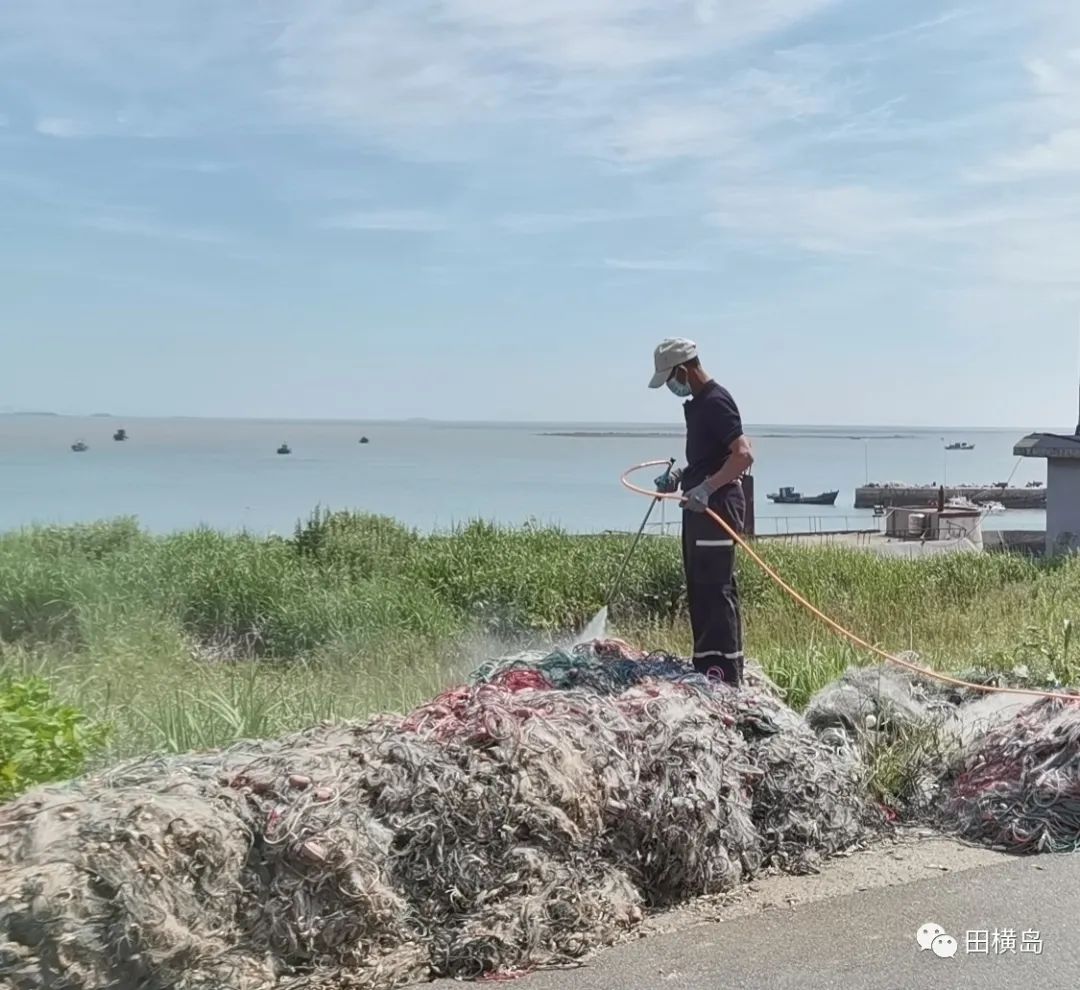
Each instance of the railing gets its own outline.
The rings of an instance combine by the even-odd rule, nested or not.
[[[886,516],[862,515],[774,516],[757,516],[755,520],[755,535],[769,537],[810,535],[817,536],[837,535],[871,531],[877,534],[884,531]],[[648,523],[650,531],[663,535],[677,535],[681,528],[681,520],[678,516],[674,519],[663,519]]]
[[[833,533],[854,532],[869,530],[882,531],[885,517],[877,517],[867,514],[850,516],[845,515],[775,516],[757,516],[755,523],[756,535],[796,535],[805,534],[812,535]]]
[[[830,545],[837,544],[845,547],[860,546],[868,546],[882,535],[880,530],[825,531],[814,532],[799,532],[768,534],[757,533],[758,537],[771,543],[778,542],[788,544],[798,544],[804,542],[814,546]]]
[[[875,537],[885,534],[888,520],[894,510],[890,509],[882,516],[869,515],[757,516],[755,536],[797,543],[801,538],[812,539],[816,544],[834,542],[862,545],[871,543]],[[655,535],[678,536],[681,530],[681,513],[674,518],[648,522],[649,531]],[[969,529],[942,518],[938,526],[938,540],[954,540],[971,536]],[[924,537],[903,532],[896,533],[895,539],[918,541]]]

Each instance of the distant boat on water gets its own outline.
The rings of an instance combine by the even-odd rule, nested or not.
[[[945,449],[949,451],[971,451],[975,449],[975,445],[973,444],[961,441],[952,443],[946,445]]]
[[[362,436],[359,441],[360,444],[367,444],[370,442],[368,437],[366,436]]]
[[[116,431],[113,435],[113,440],[119,442],[127,441],[128,437],[126,430],[121,428]]]
[[[277,450],[277,454],[282,455],[286,455],[291,454],[291,449],[287,443],[283,443]]]
[[[89,449],[88,445],[83,441],[80,440],[75,443],[71,445],[71,450],[75,452],[83,452]]]
[[[834,506],[840,490],[821,493],[814,496],[805,496],[790,487],[781,487],[778,493],[767,494],[767,498],[777,504],[796,504]]]
[[[946,508],[953,509],[960,509],[970,511],[978,511],[985,514],[999,514],[1007,511],[1006,507],[1002,502],[994,500],[977,500],[964,496],[954,496],[946,500]]]

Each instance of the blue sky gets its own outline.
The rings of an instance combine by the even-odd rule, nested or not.
[[[262,0],[37,0],[0,6],[0,409],[202,415],[663,421],[679,417],[676,399],[645,390],[654,343],[667,334],[698,339],[708,368],[734,391],[748,421],[1072,426],[1075,412],[1080,286],[1080,4],[986,0],[965,6],[856,0]]]

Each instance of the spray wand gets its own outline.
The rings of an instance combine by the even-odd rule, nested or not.
[[[642,536],[655,506],[662,501],[663,496],[659,493],[652,500],[633,541],[621,564],[617,575],[611,587],[606,601],[572,642],[574,646],[596,639],[603,639],[606,634],[609,609],[617,594],[627,567]],[[670,478],[675,462],[675,458],[670,458],[665,472],[656,481],[667,482]]]
[[[604,609],[609,608],[615,598],[620,586],[627,567],[643,534],[655,506],[663,500],[659,494],[651,502],[632,544],[623,560],[617,575],[610,590]],[[668,480],[675,465],[675,458],[670,458],[666,470],[659,480]]]

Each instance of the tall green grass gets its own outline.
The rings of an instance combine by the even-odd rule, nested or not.
[[[43,677],[59,697],[113,727],[102,760],[149,751],[208,748],[248,736],[275,735],[324,719],[358,718],[377,710],[405,708],[430,696],[489,655],[530,642],[548,643],[581,627],[607,599],[631,538],[617,535],[576,536],[555,529],[471,523],[445,535],[421,535],[383,517],[315,511],[288,540],[199,530],[155,538],[127,519],[93,525],[31,529],[0,535],[0,675]],[[766,542],[759,547],[771,565],[816,604],[860,635],[892,650],[914,649],[939,669],[1030,667],[1033,676],[1071,680],[1077,665],[1070,623],[1080,617],[1080,563],[1073,559],[1045,565],[1010,556],[955,556],[913,561],[885,559],[854,550],[807,548]],[[792,602],[746,559],[738,575],[746,609],[748,648],[797,704],[862,656]],[[650,536],[639,545],[611,609],[612,630],[645,647],[690,652],[678,541]]]

